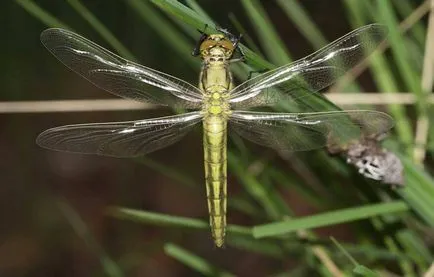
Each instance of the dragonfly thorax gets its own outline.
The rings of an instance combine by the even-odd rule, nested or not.
[[[203,106],[203,111],[208,115],[215,115],[219,116],[223,115],[225,116],[229,114],[230,107],[229,102],[229,92],[232,88],[232,75],[229,69],[229,66],[220,47],[217,46],[209,50],[214,55],[209,55],[204,59],[202,69],[200,76],[199,85],[202,91],[204,97]]]
[[[223,116],[225,117],[229,115],[230,111],[229,98],[227,93],[213,92],[215,93],[205,94],[205,97],[203,105],[203,112],[207,115]]]

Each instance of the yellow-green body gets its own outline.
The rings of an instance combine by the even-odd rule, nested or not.
[[[210,223],[212,235],[215,243],[220,248],[224,243],[226,223],[227,189],[227,121],[230,114],[229,97],[228,93],[232,87],[232,76],[229,70],[229,61],[224,57],[227,50],[218,46],[218,45],[208,50],[208,55],[203,55],[204,60],[199,82],[199,86],[204,94],[204,104],[202,110],[204,114],[203,123],[204,162],[205,166],[205,177],[208,207],[210,216]]]

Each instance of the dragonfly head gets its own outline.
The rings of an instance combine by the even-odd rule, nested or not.
[[[199,51],[202,58],[205,62],[220,62],[222,63],[230,59],[233,53],[235,47],[232,41],[223,34],[212,34],[204,38],[200,45]]]

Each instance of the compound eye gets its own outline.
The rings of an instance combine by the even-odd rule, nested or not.
[[[234,45],[233,44],[230,40],[226,39],[222,40],[222,42],[221,40],[220,45],[232,53],[233,49],[234,49]]]
[[[200,46],[200,50],[203,51],[212,47],[216,44],[214,40],[210,40],[209,38],[203,42],[202,43]]]

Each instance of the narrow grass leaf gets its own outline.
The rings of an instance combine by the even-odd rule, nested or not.
[[[404,156],[399,156],[399,157],[403,163],[405,171],[405,178],[407,186],[405,189],[397,191],[406,201],[416,213],[420,215],[425,221],[429,226],[434,227],[434,201],[431,200],[434,199],[434,182],[433,178],[426,173],[422,168],[417,166],[408,158]]]
[[[30,0],[15,0],[15,2],[32,15],[46,25],[53,28],[62,28],[70,30],[73,30],[70,27],[43,9],[34,2]]]
[[[260,214],[258,207],[253,204],[251,200],[244,197],[230,196],[228,199],[228,208],[230,209],[234,209],[252,217],[258,217]]]
[[[214,22],[211,18],[201,7],[197,2],[198,1],[192,0],[186,0],[187,5],[204,19],[208,22]]]
[[[405,41],[402,35],[399,30],[399,25],[391,2],[387,1],[377,1],[378,6],[378,10],[379,14],[389,28],[389,39],[391,46],[392,52],[395,60],[396,60],[399,71],[402,78],[405,82],[409,90],[416,94],[419,99],[423,96],[422,93],[420,81],[420,76],[412,68],[411,64],[411,60],[408,54],[409,54],[405,46]],[[425,113],[426,108],[424,103],[419,102],[419,112]]]
[[[402,201],[393,201],[395,202],[368,205],[328,212],[296,219],[255,226],[253,228],[253,236],[256,238],[260,238],[284,235],[294,231],[315,228],[359,220],[383,214],[392,213],[404,212],[409,210],[408,205]]]
[[[409,30],[409,32],[416,41],[415,42],[419,45],[424,45],[425,43],[426,28],[425,27],[423,21],[419,20],[413,24]],[[414,3],[410,1],[394,1],[393,3],[401,17],[408,17],[411,13],[415,11]],[[429,6],[429,0],[422,4],[420,5],[428,4]]]
[[[85,242],[91,251],[97,254],[100,260],[101,265],[106,275],[112,277],[123,277],[124,275],[122,271],[118,265],[111,259],[101,247],[96,240],[89,230],[85,222],[81,218],[77,212],[65,201],[59,200],[57,203],[60,209],[63,213],[75,231]]]
[[[277,0],[277,3],[282,9],[290,20],[292,20],[297,28],[309,42],[313,45],[315,49],[319,49],[327,44],[328,42],[321,32],[310,17],[298,0]]]
[[[248,16],[250,17],[251,21],[255,26],[256,32],[261,42],[263,48],[266,55],[273,64],[280,65],[286,64],[292,61],[282,40],[280,39],[264,9],[261,5],[259,1],[255,0],[242,0],[241,2],[245,9]]]
[[[358,263],[345,249],[337,240],[332,237],[330,238],[331,240],[337,247],[355,266],[359,264]]]
[[[144,156],[145,157],[135,158],[134,161],[138,162],[175,181],[186,186],[191,187],[198,187],[199,185],[196,181],[189,176],[175,168],[171,167]],[[252,203],[246,199],[238,199],[236,200],[232,197],[228,199],[228,206],[246,214],[251,215],[258,215],[257,207],[254,207]]]
[[[372,277],[377,276],[378,276],[375,272],[364,266],[359,264],[350,254],[337,240],[332,237],[331,238],[332,242],[336,245],[341,252],[348,258],[355,267],[352,271],[362,276]]]
[[[149,0],[157,6],[162,10],[178,18],[182,21],[195,28],[200,30],[204,30],[206,25],[211,25],[208,27],[214,28],[212,21],[208,21],[208,19],[200,16],[198,13],[177,1],[173,0]]]
[[[396,217],[390,214],[386,214],[380,217],[374,217],[370,219],[371,223],[376,230],[383,235],[381,239],[383,243],[391,252],[395,253],[400,256],[406,254],[401,248],[399,244],[400,243],[399,238],[395,237],[396,233],[393,229],[393,232],[387,231],[388,225],[391,219]],[[398,259],[398,263],[402,271],[407,275],[412,277],[415,276],[413,268],[412,261],[407,258]]]
[[[233,247],[243,251],[256,253],[277,259],[284,259],[286,256],[285,250],[283,248],[279,243],[268,241],[264,241],[256,240],[252,238],[249,238],[245,236],[232,236],[227,238],[227,244]],[[299,249],[299,255],[303,251]]]
[[[204,230],[209,230],[209,223],[202,220],[178,216],[176,216],[158,213],[140,210],[118,207],[112,207],[107,210],[107,214],[113,217],[124,220],[128,220],[140,223],[143,223],[160,226],[177,227]],[[228,225],[227,231],[235,234],[246,235],[251,235],[251,228],[242,226],[232,225]]]
[[[362,265],[358,265],[354,268],[353,272],[361,276],[368,277],[379,277],[379,274],[378,274],[370,269]]]
[[[158,172],[163,175],[168,177],[175,181],[176,181],[184,185],[191,187],[197,187],[197,182],[195,182],[192,178],[188,176],[184,173],[172,167],[166,165],[144,156],[145,157],[135,158],[134,160]]]
[[[324,202],[328,202],[328,199],[323,199],[324,197],[312,189],[310,186],[305,184],[302,180],[297,180],[293,177],[289,176],[282,171],[275,167],[270,167],[267,172],[273,180],[277,183],[282,187],[286,189],[293,189],[304,199],[311,205],[318,208],[325,206]]]
[[[398,232],[397,236],[400,242],[401,246],[404,250],[403,252],[407,254],[414,262],[418,266],[419,272],[423,272],[429,265],[433,261],[433,257],[425,244],[425,242],[422,237],[417,236],[415,232],[411,229],[403,229]]]
[[[119,207],[112,207],[107,210],[107,214],[118,219],[129,220],[140,223],[145,223],[159,226],[182,227],[196,229],[205,229],[209,228],[208,223],[204,221],[196,219],[175,216],[152,212]]]
[[[257,201],[261,204],[267,213],[270,218],[275,219],[279,219],[281,215],[279,209],[269,196],[268,193],[263,185],[259,183],[257,179],[244,169],[246,168],[233,153],[229,152],[228,155],[228,165],[241,182],[248,193]]]
[[[187,62],[189,66],[193,68],[198,70],[200,67],[200,63],[199,59],[194,58],[190,54],[193,48],[191,42],[186,39],[178,30],[157,12],[155,10],[147,1],[135,0],[130,0],[126,2],[135,12],[137,12],[141,19],[154,29],[166,42],[168,46],[169,45],[178,53],[180,58]]]
[[[187,250],[175,244],[169,243],[164,245],[164,252],[169,256],[175,259],[194,270],[200,273],[205,276],[231,277],[234,277],[235,275],[220,269],[213,265],[203,258],[198,256]]]
[[[394,76],[389,62],[384,55],[374,54],[372,55],[370,68],[372,71],[372,75],[380,91],[387,93],[393,93],[399,91],[398,83]],[[404,107],[397,105],[388,105],[388,109],[394,118],[396,123],[396,129],[401,142],[408,147],[413,144],[413,133],[410,121],[406,114]],[[362,1],[345,0],[344,3],[349,15],[349,19],[353,26],[353,27],[363,25],[367,23],[366,14]],[[412,153],[411,149],[408,149],[408,153]]]
[[[66,0],[77,12],[81,16],[108,42],[108,44],[112,46],[119,54],[125,58],[134,61],[138,61],[131,52],[112,34],[110,30],[103,25],[101,21],[99,21],[95,15],[89,10],[78,0]]]
[[[366,257],[367,259],[372,260],[396,261],[401,260],[408,260],[411,258],[406,255],[402,253],[396,253],[384,248],[378,248],[374,246],[361,244],[350,244],[346,243],[342,244],[347,252],[354,256]],[[333,252],[332,255],[340,258],[343,254],[337,252]]]
[[[242,38],[246,43],[246,45],[260,56],[263,57],[263,55],[260,50],[251,37],[248,33],[246,29],[244,28],[242,24],[233,13],[229,13],[229,18],[232,24],[235,28],[239,34],[242,34]]]

